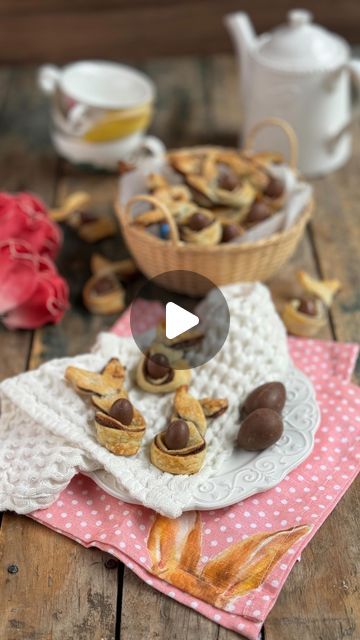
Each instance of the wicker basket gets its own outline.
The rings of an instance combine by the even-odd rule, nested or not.
[[[162,279],[163,285],[171,291],[196,296],[206,293],[199,285],[199,279],[193,278],[192,271],[202,275],[218,286],[241,281],[266,281],[283,266],[293,253],[302,236],[313,209],[312,199],[305,208],[296,224],[287,230],[276,233],[267,238],[250,243],[238,244],[221,244],[207,247],[181,243],[177,227],[166,207],[161,206],[170,228],[170,240],[164,240],[150,234],[142,228],[132,224],[131,209],[134,203],[143,200],[149,202],[152,197],[139,195],[132,197],[124,208],[117,201],[115,206],[125,241],[140,270],[149,278],[164,274]],[[259,130],[266,126],[273,125],[281,127],[288,137],[291,151],[290,166],[296,169],[297,143],[295,133],[289,125],[280,119],[270,118],[256,125],[249,135],[245,148],[250,150],[252,141]],[[156,207],[160,208],[160,202],[155,200]]]

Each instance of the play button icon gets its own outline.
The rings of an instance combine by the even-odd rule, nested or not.
[[[199,317],[173,302],[168,302],[166,305],[165,330],[166,338],[171,340],[198,325],[200,321]]]
[[[131,304],[130,317],[130,324],[132,335],[140,351],[148,358],[160,354],[167,357],[173,369],[193,369],[210,361],[221,349],[227,337],[230,323],[230,313],[225,297],[221,290],[201,274],[187,271],[168,271],[143,282]],[[185,279],[191,282],[195,292],[205,292],[205,295],[193,297],[174,292],[169,287],[181,289],[177,284]]]

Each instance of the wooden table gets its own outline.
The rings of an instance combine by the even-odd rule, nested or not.
[[[95,549],[88,550],[25,517],[5,512],[2,519],[0,538],[0,636],[1,640],[159,640],[229,640],[239,636],[220,627],[191,610],[151,589],[120,563],[108,562],[109,556]],[[357,583],[359,498],[354,483],[304,552],[300,563],[295,566],[273,610],[267,619],[263,633],[266,640],[335,640],[360,638],[360,628]],[[85,189],[92,193],[98,210],[110,209],[116,186],[116,177],[102,173],[85,173],[58,159],[52,150],[47,129],[48,115],[46,102],[36,89],[34,68],[2,68],[0,72],[0,164],[1,188],[13,191],[29,189],[41,195],[50,206],[60,202],[66,194],[76,189]],[[357,143],[353,158],[346,168],[315,183],[316,203],[315,215],[297,252],[287,267],[270,285],[277,298],[287,291],[297,269],[301,267],[321,277],[339,277],[344,288],[333,306],[320,337],[351,341],[358,338],[360,306],[357,254],[360,243],[360,229],[356,216],[360,202],[359,147]],[[150,61],[143,67],[153,77],[159,88],[158,106],[153,129],[169,145],[209,142],[234,144],[241,117],[237,105],[235,68],[231,57],[219,56],[215,58],[159,60]],[[89,348],[99,330],[109,327],[115,319],[89,315],[81,304],[81,289],[89,273],[89,258],[95,247],[79,243],[74,233],[65,230],[66,241],[59,260],[59,267],[70,283],[72,308],[58,327],[47,327],[34,333],[0,331],[1,378],[13,375],[51,358],[84,352]],[[127,255],[120,238],[103,241],[96,249],[110,257]],[[8,565],[16,565],[18,573],[9,573]]]

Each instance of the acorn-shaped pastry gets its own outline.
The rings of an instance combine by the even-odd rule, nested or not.
[[[127,259],[113,262],[106,259],[102,256],[98,254],[93,254],[91,261],[91,269],[93,274],[85,284],[83,291],[83,300],[85,305],[90,312],[103,315],[117,313],[123,310],[125,305],[125,291],[120,281],[127,281],[137,272],[137,268],[133,260]]]
[[[139,449],[145,430],[146,423],[142,415],[131,403],[124,387],[125,375],[125,368],[117,358],[112,358],[101,372],[94,372],[71,366],[66,369],[65,376],[66,380],[71,383],[79,394],[91,397],[91,402],[97,410],[95,416],[95,424],[98,442],[114,454],[128,456],[134,455]]]
[[[191,371],[186,362],[181,358],[182,352],[173,351],[161,344],[156,344],[150,348],[148,354],[140,359],[137,369],[136,376],[136,380],[139,387],[145,391],[158,394],[167,393],[174,391],[180,386],[189,383],[191,378]]]
[[[125,391],[121,393],[103,397],[99,396],[93,396],[92,401],[97,410],[95,416],[95,423],[98,442],[116,455],[129,456],[135,455],[139,449],[145,432],[146,423],[144,418],[141,413],[137,410],[129,400]]]
[[[207,206],[213,205],[225,205],[230,207],[241,208],[247,205],[249,206],[257,193],[254,188],[246,177],[239,178],[235,186],[235,179],[226,179],[225,174],[219,173],[215,177],[207,178],[201,175],[191,175],[187,176],[187,182],[193,191],[195,200]],[[205,201],[200,199],[205,197]]]
[[[206,209],[199,208],[181,221],[181,236],[184,242],[199,245],[215,245],[219,243],[221,239],[222,231],[221,224],[211,212]]]
[[[198,472],[203,465],[206,453],[206,444],[204,438],[207,426],[207,417],[214,418],[219,416],[226,411],[228,404],[226,399],[219,399],[205,398],[199,401],[188,392],[188,385],[182,385],[176,392],[174,399],[174,409],[172,417],[166,429],[155,437],[151,445],[150,452],[151,462],[161,470],[174,474],[192,474]]]
[[[166,430],[155,436],[150,449],[150,454],[151,462],[160,470],[177,475],[180,474],[193,474],[199,471],[203,465],[206,453],[206,444],[204,439],[192,421],[174,418],[169,424]]]
[[[306,337],[312,337],[326,324],[326,320],[322,303],[318,300],[314,298],[298,298],[291,301],[285,305],[282,314],[282,319],[289,333],[297,336]]]

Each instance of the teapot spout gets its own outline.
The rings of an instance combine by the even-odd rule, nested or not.
[[[255,46],[256,36],[251,22],[248,15],[242,11],[225,15],[224,21],[232,37],[235,47],[240,65],[242,90],[245,91],[248,83],[249,71],[249,66],[248,53]]]

